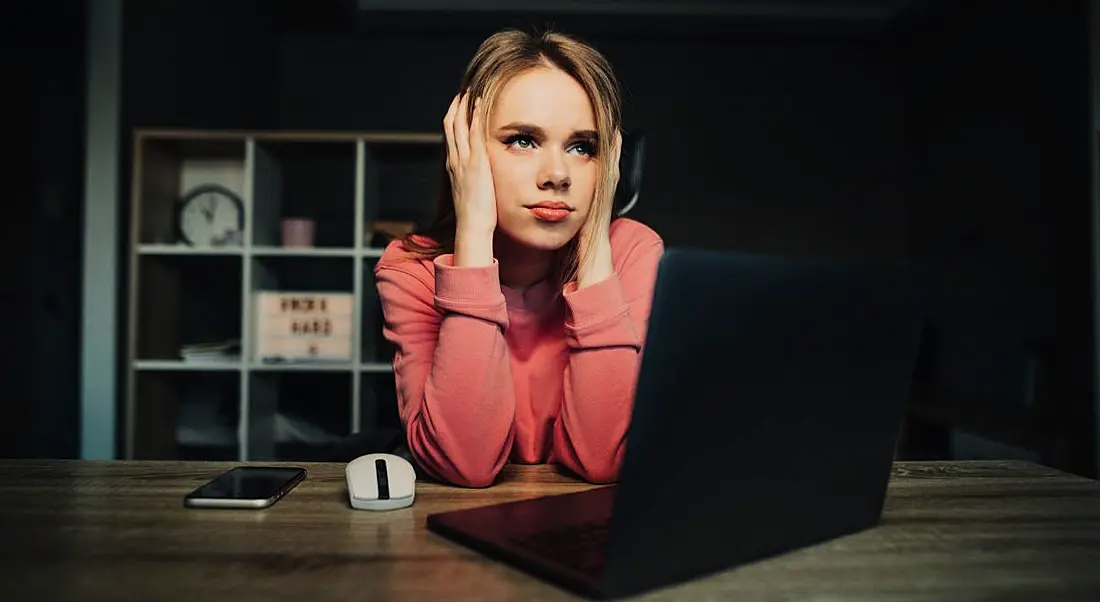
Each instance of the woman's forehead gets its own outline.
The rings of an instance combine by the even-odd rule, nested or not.
[[[524,123],[537,126],[551,132],[595,129],[595,117],[587,93],[582,85],[566,73],[556,68],[540,67],[525,71],[513,77],[503,85],[495,101],[491,118],[492,127],[497,128],[513,123]]]

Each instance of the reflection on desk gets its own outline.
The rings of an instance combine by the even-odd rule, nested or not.
[[[229,602],[254,599],[322,602],[328,600],[575,600],[569,593],[429,533],[424,524],[429,513],[583,490],[592,487],[561,475],[548,466],[508,466],[495,486],[477,491],[421,482],[413,507],[390,512],[364,512],[349,508],[342,464],[305,464],[309,478],[276,506],[263,511],[185,510],[181,499],[189,491],[236,463],[47,461],[0,461],[0,593],[3,600],[164,600]],[[686,599],[761,600],[766,599],[911,601],[920,600],[1100,600],[1100,483],[1023,462],[897,463],[881,527],[644,596],[644,600]]]

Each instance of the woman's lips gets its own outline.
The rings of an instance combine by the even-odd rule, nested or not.
[[[534,206],[529,208],[536,218],[544,221],[553,222],[561,222],[568,218],[570,210],[562,208],[555,208],[544,206]]]

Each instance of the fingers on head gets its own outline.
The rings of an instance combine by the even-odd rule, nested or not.
[[[485,138],[484,131],[484,109],[480,98],[474,100],[472,110],[470,106],[470,95],[468,91],[463,91],[454,97],[443,120],[444,130],[448,146],[448,156],[447,165],[449,170],[453,171],[459,162],[472,152],[482,153]]]
[[[459,108],[462,94],[458,94],[453,98],[443,119],[443,127],[446,140],[448,153],[447,158],[447,167],[450,172],[454,170],[457,151],[454,133],[454,125]]]
[[[452,126],[461,98],[461,94],[457,94],[452,100],[443,118],[443,125],[445,132],[449,134],[452,130]]]
[[[473,114],[471,122],[471,141],[479,145],[484,144],[485,136],[485,108],[481,98],[475,99]],[[481,150],[480,145],[477,150]]]
[[[470,135],[468,118],[469,112],[469,93],[463,93],[458,109],[458,113],[454,121],[453,130],[455,142],[458,154],[460,158],[467,156],[469,149]]]

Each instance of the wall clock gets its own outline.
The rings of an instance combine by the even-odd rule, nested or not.
[[[243,202],[237,194],[225,187],[217,184],[204,184],[191,189],[177,201],[177,230],[181,241],[193,246],[212,246],[239,245],[244,228],[244,209]]]

